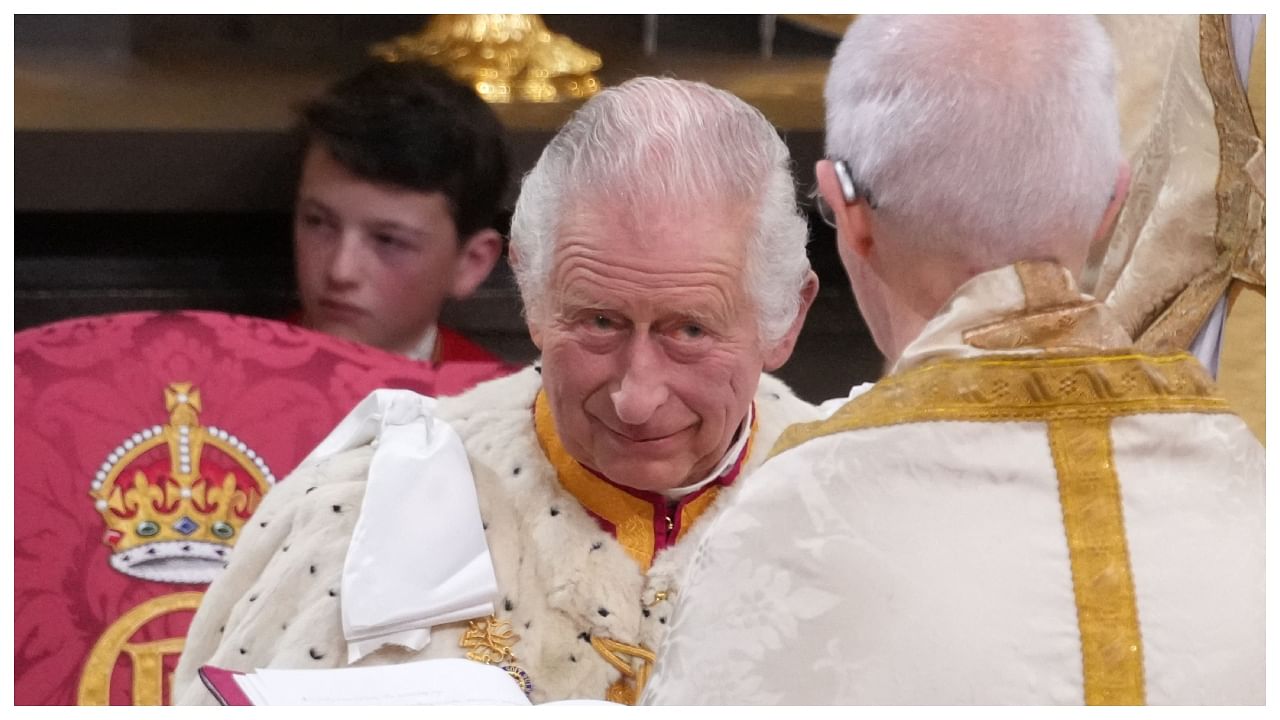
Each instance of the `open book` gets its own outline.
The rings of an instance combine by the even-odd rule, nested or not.
[[[499,667],[462,659],[434,659],[393,665],[330,669],[262,669],[246,673],[206,665],[198,670],[200,679],[222,705],[504,705],[527,706],[531,703],[517,682],[504,670]],[[570,700],[561,704],[613,704],[600,700]]]

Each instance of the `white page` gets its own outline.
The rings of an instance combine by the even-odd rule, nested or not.
[[[319,670],[295,670],[263,669],[250,676],[237,678],[242,687],[260,693],[266,705],[506,705],[529,706],[530,702],[512,677],[499,667],[461,659],[436,659],[395,665]],[[254,677],[247,684],[246,677]]]
[[[267,697],[256,676],[252,674],[246,674],[233,676],[234,679],[253,705],[264,705],[268,704]]]

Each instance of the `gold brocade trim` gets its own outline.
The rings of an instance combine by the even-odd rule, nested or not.
[[[534,403],[535,431],[543,451],[555,471],[562,486],[576,498],[586,509],[614,525],[616,539],[643,570],[648,570],[652,562],[656,543],[652,505],[598,478],[569,455],[558,437],[545,391],[539,391]]]
[[[132,673],[132,705],[162,705],[164,682],[162,664],[164,655],[181,653],[185,638],[179,637],[143,643],[128,643],[129,638],[154,618],[173,612],[198,608],[203,592],[192,591],[169,594],[153,598],[133,608],[113,622],[99,638],[87,657],[77,690],[77,705],[105,706],[110,704],[111,677],[119,657],[123,654],[130,658]]]
[[[1022,286],[1025,298],[1025,306],[1028,311],[1040,311],[1080,302],[1080,295],[1071,284],[1069,275],[1061,265],[1046,261],[1021,261],[1013,265]]]
[[[1051,419],[1048,424],[1049,442],[1057,474],[1064,526],[1068,543],[1082,651],[1085,702],[1089,705],[1145,705],[1143,653],[1118,480],[1114,467],[1109,418]]]
[[[562,486],[576,498],[585,508],[613,525],[615,537],[642,570],[650,569],[656,550],[654,505],[597,477],[570,456],[558,437],[545,391],[539,391],[534,403],[535,429],[542,450],[555,471]],[[722,488],[712,485],[682,507],[676,542],[682,539],[695,522],[714,502]],[[748,438],[741,455],[744,464],[750,456],[758,427],[758,416],[753,415]]]
[[[717,498],[721,490],[721,486],[710,486],[681,509],[680,521],[681,525],[676,537],[677,542],[683,539],[693,525],[706,511]]]
[[[906,423],[934,421],[1021,421],[1095,417],[1106,418],[1138,413],[1185,412],[1229,412],[1228,406],[1199,362],[1186,353],[1157,356],[1126,354],[1037,357],[999,356],[935,361],[881,380],[870,390],[846,404],[826,420],[794,425],[785,431],[771,450],[771,457],[813,439],[841,432]]]
[[[634,706],[648,681],[656,656],[654,652],[642,646],[629,645],[615,640],[592,636],[591,641],[592,646],[604,660],[620,672],[622,677],[608,688],[605,699],[609,701]]]
[[[1265,127],[1265,75],[1266,55],[1265,51],[1266,39],[1265,33],[1266,25],[1264,16],[1260,24],[1253,48],[1247,81],[1246,98],[1250,108],[1255,127],[1258,129],[1260,138],[1265,145],[1266,134]]]
[[[1132,346],[1132,340],[1114,320],[1101,302],[1080,296],[1069,272],[1055,261],[1021,261],[1012,265],[1020,281],[1024,299],[1024,311],[964,331],[962,337],[965,343],[981,349],[1000,350],[1031,349],[1073,351],[1077,353],[1098,352],[1105,349]]]
[[[1219,142],[1219,169],[1215,188],[1217,213],[1214,237],[1218,258],[1212,267],[1194,278],[1136,340],[1138,348],[1145,351],[1160,351],[1173,348],[1188,348],[1234,276],[1252,283],[1265,283],[1265,201],[1245,170],[1247,162],[1263,147],[1235,68],[1229,44],[1225,15],[1200,15],[1199,48],[1202,74],[1214,105],[1214,120]]]

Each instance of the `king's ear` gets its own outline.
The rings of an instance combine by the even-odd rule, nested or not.
[[[526,325],[533,343],[539,351],[543,350],[541,319],[539,315],[539,308],[529,306],[529,298],[521,298],[525,305],[523,313]],[[519,251],[515,244],[508,242],[507,251],[508,263],[512,269],[513,273],[518,273],[521,263]]]
[[[771,347],[767,349],[764,355],[764,371],[772,372],[783,366],[792,354],[810,308],[817,294],[819,287],[819,281],[816,274],[810,269],[800,291],[800,308],[784,336]]]

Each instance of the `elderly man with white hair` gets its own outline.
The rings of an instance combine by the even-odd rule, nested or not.
[[[1264,693],[1264,453],[1191,355],[1141,355],[1104,306],[1074,285],[1092,240],[1106,231],[1126,191],[1108,40],[1093,17],[863,16],[848,31],[834,58],[826,86],[828,158],[817,165],[820,191],[835,222],[840,253],[860,308],[891,367],[889,374],[824,420],[790,429],[732,504],[704,529],[644,702],[667,704],[1192,704],[1262,703]]]
[[[798,209],[787,148],[762,114],[728,93],[694,82],[641,77],[600,93],[575,113],[525,179],[513,218],[511,252],[532,338],[541,351],[541,364],[459,396],[418,407],[379,406],[349,427],[353,438],[315,456],[266,497],[195,617],[175,678],[175,697],[182,703],[212,702],[196,673],[205,664],[227,669],[365,667],[422,659],[466,657],[500,665],[520,681],[534,703],[576,697],[632,702],[646,679],[689,557],[688,532],[710,520],[745,483],[787,425],[818,418],[816,410],[767,374],[787,361],[818,286],[805,251],[807,225]],[[446,448],[455,432],[466,455],[429,447],[430,459],[394,454],[389,438],[428,414],[431,438]],[[484,591],[488,558],[440,561],[474,540],[490,554],[496,592]],[[466,599],[424,621],[413,600],[436,595]],[[469,492],[479,504],[472,538],[466,525]],[[448,563],[443,584],[421,579]],[[377,440],[369,440],[365,421],[383,427]],[[461,529],[442,532],[455,513]],[[459,466],[475,478],[455,483]]]

